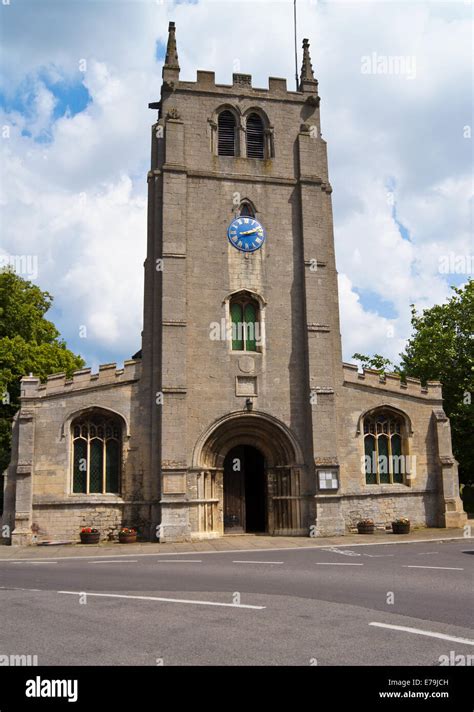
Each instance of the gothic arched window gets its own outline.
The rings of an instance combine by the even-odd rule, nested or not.
[[[122,450],[122,424],[116,416],[97,412],[81,416],[75,419],[71,425],[72,437],[72,467],[73,471],[72,476],[73,485],[72,489],[73,493],[94,494],[118,493],[120,486],[121,454]]]
[[[404,420],[401,416],[387,409],[380,409],[370,413],[364,417],[364,447],[366,484],[379,484],[404,483],[405,475],[409,474],[408,459],[406,455],[404,443],[404,431],[405,427]]]
[[[236,129],[236,120],[234,115],[230,110],[225,110],[219,113],[217,125],[218,139],[218,155],[225,156],[235,156],[236,152],[235,147],[236,143],[235,139]]]
[[[246,126],[246,135],[247,157],[261,159],[265,158],[265,137],[264,124],[262,118],[256,113],[252,113],[247,117]]]
[[[258,302],[249,295],[244,293],[236,295],[232,297],[229,304],[232,330],[232,350],[241,351],[258,351],[262,341],[261,334],[260,311]]]

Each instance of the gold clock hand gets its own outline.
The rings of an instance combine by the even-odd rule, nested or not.
[[[258,231],[259,229],[260,228],[255,228],[250,230],[241,232],[240,235],[247,235],[252,234]]]

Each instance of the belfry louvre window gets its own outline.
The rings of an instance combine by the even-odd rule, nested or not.
[[[91,414],[74,420],[72,428],[73,456],[72,460],[73,472],[73,492],[87,494],[118,493],[120,484],[120,471],[122,443],[122,427],[118,419],[100,414]]]
[[[407,459],[403,450],[403,437],[404,423],[402,417],[389,411],[377,411],[364,418],[364,444],[366,484],[381,484],[404,483],[404,474],[408,474]]]
[[[247,148],[247,157],[262,159],[265,157],[264,142],[264,125],[260,116],[255,113],[251,113],[247,119],[246,126]]]
[[[218,116],[218,155],[225,156],[235,156],[235,131],[236,123],[235,118],[232,112],[224,109]]]
[[[243,295],[239,295],[231,300],[230,305],[230,311],[232,331],[232,350],[243,351],[257,351],[258,347],[261,342],[259,314],[259,307],[256,301]]]
[[[254,218],[255,217],[255,213],[252,207],[249,202],[245,201],[243,201],[240,207],[239,214],[242,217],[250,217]]]

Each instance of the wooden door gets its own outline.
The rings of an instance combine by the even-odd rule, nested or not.
[[[244,465],[244,454],[242,445],[232,449],[226,457],[224,464],[224,531],[245,532],[245,498]]]

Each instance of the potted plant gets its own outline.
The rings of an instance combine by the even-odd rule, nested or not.
[[[364,520],[360,520],[357,524],[358,533],[361,534],[373,534],[375,528],[373,520],[369,519],[362,519]]]
[[[398,518],[392,522],[392,530],[394,534],[408,534],[410,531],[410,520],[407,518]]]
[[[80,539],[82,544],[98,544],[100,540],[100,532],[97,528],[85,527],[80,531]]]
[[[125,528],[120,529],[119,534],[119,542],[124,544],[131,543],[136,543],[137,537],[137,533],[136,529],[124,527]]]

